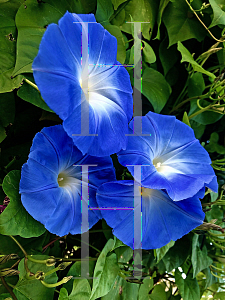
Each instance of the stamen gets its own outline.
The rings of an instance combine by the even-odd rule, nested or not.
[[[155,167],[158,168],[162,167],[161,166],[161,162],[158,162]]]

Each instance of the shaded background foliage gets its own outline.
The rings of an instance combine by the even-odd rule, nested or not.
[[[225,0],[211,0],[204,2],[200,0],[156,0],[53,0],[38,1],[32,0],[0,0],[0,156],[0,206],[2,212],[0,216],[0,300],[9,297],[21,300],[32,299],[71,299],[92,300],[97,299],[170,300],[225,299],[224,282],[225,247],[224,228],[225,150],[224,94],[225,86],[225,51],[224,47],[225,29]],[[132,275],[133,251],[112,236],[111,230],[104,221],[99,221],[90,231],[90,252],[89,273],[94,279],[71,279],[65,284],[67,276],[79,277],[81,273],[80,250],[80,235],[60,238],[46,231],[44,227],[30,216],[21,205],[18,189],[21,167],[26,161],[34,135],[44,127],[62,123],[57,115],[48,107],[32,84],[34,81],[31,68],[32,62],[38,51],[39,44],[48,24],[53,22],[57,23],[67,10],[76,13],[94,13],[97,20],[113,35],[117,38],[118,46],[117,58],[121,63],[126,65],[133,85],[134,41],[134,32],[131,24],[125,21],[143,21],[142,32],[142,97],[143,115],[149,111],[165,114],[172,114],[193,128],[196,137],[210,154],[219,184],[219,194],[207,190],[202,205],[206,215],[205,223],[200,227],[176,242],[171,241],[168,245],[156,250],[143,251],[143,263],[142,270],[144,279],[129,279]],[[128,171],[121,166],[113,155],[114,162],[118,179],[131,179]],[[55,268],[51,260],[53,255],[57,263]],[[61,265],[68,261],[72,264]]]

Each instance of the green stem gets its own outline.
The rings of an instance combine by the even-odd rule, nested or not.
[[[69,277],[64,277],[62,280],[58,282],[53,284],[47,283],[46,282],[41,280],[41,282],[45,287],[49,288],[53,288],[61,285],[69,281],[73,276],[67,276]]]
[[[113,231],[110,229],[100,229],[98,230],[90,230],[89,233],[95,233],[102,232]]]
[[[130,42],[134,40],[135,39],[131,39],[127,41],[126,40],[125,44]]]
[[[174,111],[175,111],[181,107],[188,102],[195,99],[200,99],[205,97],[205,94],[201,96],[197,96],[191,97],[183,101],[173,108],[169,113],[170,114]]]
[[[219,40],[216,38],[214,36],[211,32],[203,22],[195,11],[187,0],[185,0],[191,10],[195,15],[199,21],[208,32],[211,36],[212,38],[218,42],[222,42],[224,40]]]
[[[46,264],[47,260],[38,260],[33,258],[32,255],[29,255],[27,256],[28,260],[29,260],[36,263],[42,264]]]
[[[19,247],[21,249],[25,256],[26,258],[28,256],[26,252],[19,242],[13,237],[14,236],[9,235]]]
[[[57,260],[67,262],[71,262],[69,261],[73,262],[74,260],[74,262],[79,261],[84,261],[82,260],[87,261],[85,260],[90,261],[95,261],[98,259],[96,258],[91,258],[83,259],[79,259],[65,258],[56,258]]]
[[[194,113],[188,117],[189,119],[189,120],[194,117],[200,114],[205,111],[206,111],[211,108],[213,104],[210,104],[210,105],[200,110],[195,113]]]
[[[184,86],[180,94],[174,104],[176,106],[178,102],[179,104],[179,101],[182,97],[183,95],[186,91],[186,89],[188,85],[189,75]]]
[[[83,241],[82,240],[83,243],[89,246],[93,249],[99,253],[101,253],[101,251],[95,247]],[[72,238],[74,239],[81,242],[81,240],[76,238]]]
[[[225,271],[225,270],[224,270],[213,265],[210,266],[217,270],[221,272],[222,273],[224,273]]]
[[[9,162],[7,166],[3,167],[6,169],[10,167],[16,160],[16,159],[15,155],[12,160],[12,161]]]
[[[24,78],[25,82],[26,82],[33,87],[39,92],[40,92],[37,86],[38,85],[36,85],[32,82],[26,78]]]
[[[13,292],[9,287],[4,278],[5,277],[0,277],[2,282],[4,286],[10,294],[13,300],[18,300]]]
[[[223,279],[224,277],[217,275],[214,273],[213,272],[211,269],[210,271],[213,276],[218,278]]]
[[[215,247],[220,249],[225,250],[225,247],[217,243],[211,238],[209,236],[210,241],[212,242]]]

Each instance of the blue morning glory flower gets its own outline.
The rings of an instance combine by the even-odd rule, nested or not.
[[[113,228],[113,234],[124,243],[134,249],[154,249],[162,247],[172,240],[175,241],[195,228],[203,223],[204,218],[204,214],[202,210],[201,203],[197,195],[191,198],[175,202],[163,191],[146,188],[138,185],[139,195],[134,194],[134,181],[123,181],[111,182],[103,184],[98,190],[96,196],[103,217],[109,226]],[[141,210],[143,216],[135,217],[137,222],[142,224],[142,232],[138,232],[134,222],[135,210]],[[142,195],[141,200],[134,208],[135,197],[140,197]],[[133,239],[135,235],[137,238]]]
[[[132,117],[133,109],[132,89],[129,75],[125,68],[116,60],[117,54],[117,42],[116,38],[107,32],[101,25],[97,23],[93,14],[85,15],[78,15],[67,12],[60,20],[58,24],[50,24],[47,29],[42,39],[37,57],[34,60],[32,67],[35,80],[43,98],[50,108],[57,113],[63,121],[63,128],[72,139],[74,143],[83,154],[87,153],[94,156],[106,156],[117,152],[126,148],[128,124]]]
[[[109,157],[100,158],[82,154],[74,145],[72,140],[64,131],[62,125],[56,125],[56,126],[45,128],[34,137],[28,160],[22,167],[20,186],[21,200],[24,207],[33,218],[40,222],[52,233],[62,236],[69,233],[74,234],[81,233],[81,222],[82,218],[81,209],[81,198],[82,186],[88,187],[89,196],[89,206],[97,207],[96,198],[96,190],[101,184],[111,180],[115,180],[115,174],[111,158]],[[88,220],[90,229],[101,217],[101,213],[97,210],[89,211]],[[89,172],[82,172],[81,174],[82,169],[81,165],[94,165],[98,165],[94,167],[89,166]],[[82,194],[82,201],[88,201]]]
[[[178,120],[173,116],[160,115],[150,111],[145,117],[135,117],[137,120],[142,118],[142,131],[143,135],[139,136],[133,132],[133,119],[129,125],[129,133],[134,135],[128,137],[128,144],[126,150],[119,151],[118,158],[120,163],[128,168],[137,181],[146,187],[152,189],[165,189],[172,200],[177,201],[192,197],[205,186],[216,192],[217,186],[216,176],[212,167],[210,158],[206,150],[200,145],[199,141],[195,138],[193,130],[189,126]],[[143,165],[140,174],[134,175],[134,167],[129,165]]]

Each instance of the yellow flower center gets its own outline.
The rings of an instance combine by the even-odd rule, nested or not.
[[[147,188],[139,186],[139,191],[142,196],[143,197],[147,197],[151,195],[152,191],[152,189]]]

